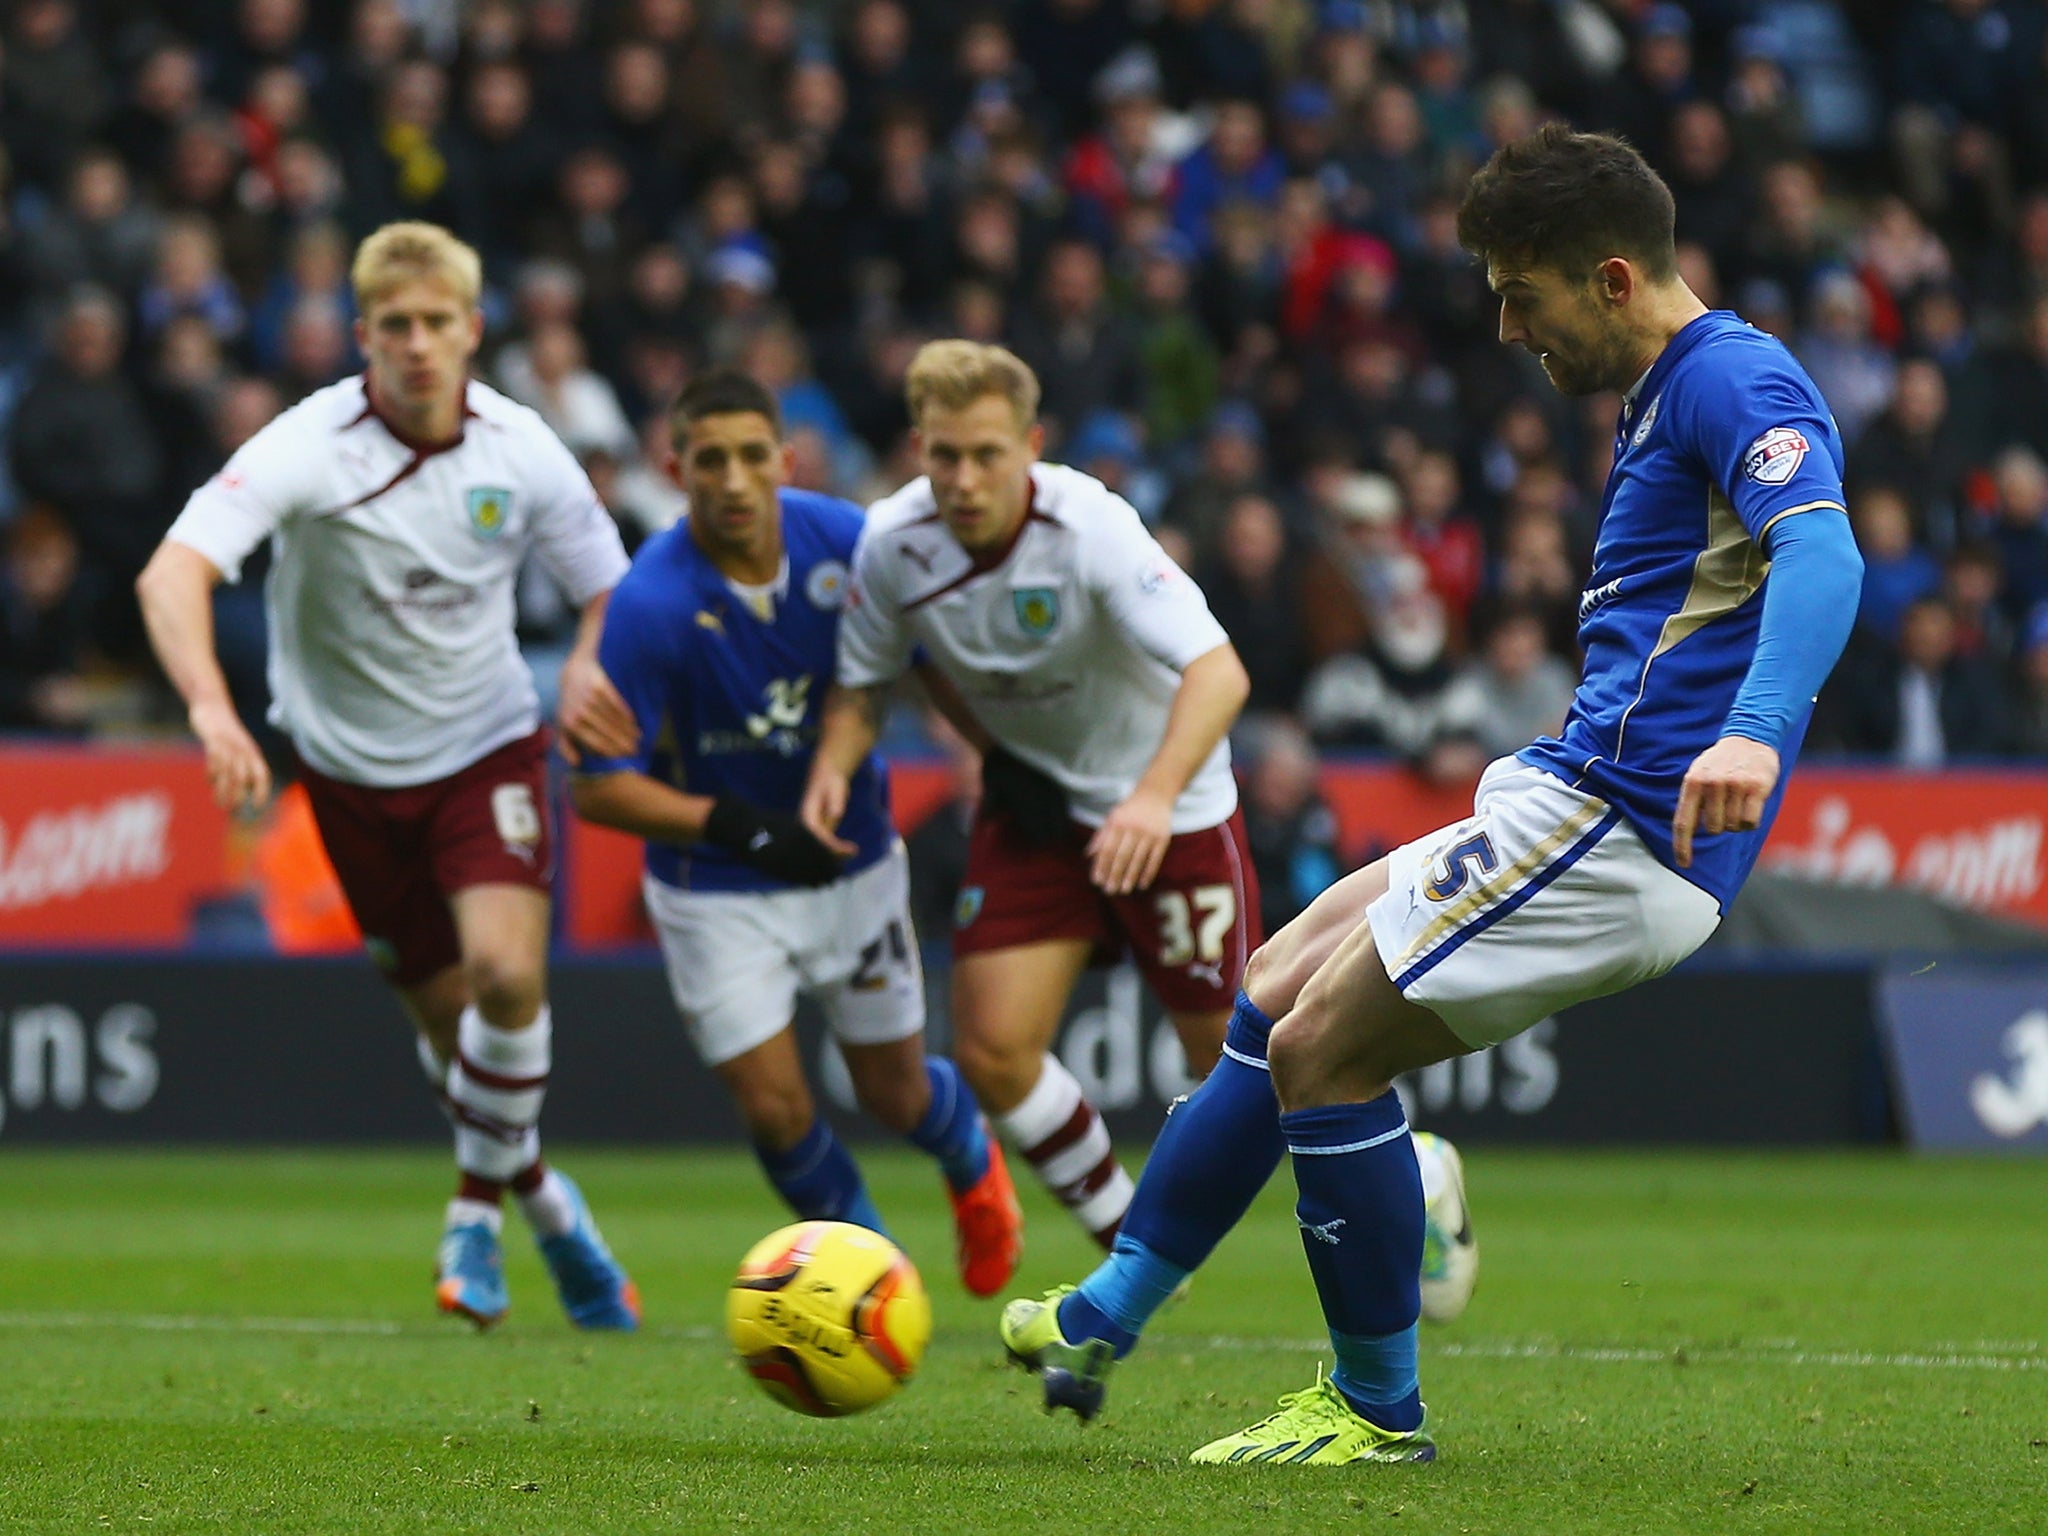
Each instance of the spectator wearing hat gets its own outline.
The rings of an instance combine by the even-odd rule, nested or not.
[[[1310,675],[1303,694],[1302,715],[1313,737],[1321,745],[1375,748],[1418,759],[1441,734],[1444,702],[1455,675],[1448,647],[1448,621],[1441,602],[1429,586],[1426,572],[1418,558],[1396,544],[1370,576],[1373,593],[1366,615],[1366,637],[1359,649],[1330,657]]]
[[[1167,480],[1149,461],[1141,434],[1128,416],[1105,409],[1092,414],[1079,423],[1061,449],[1060,460],[1091,475],[1129,502],[1148,525],[1157,524],[1168,488]]]
[[[1218,398],[1221,361],[1215,343],[1189,305],[1193,251],[1175,231],[1166,230],[1137,254],[1133,307],[1147,440],[1155,453],[1168,454],[1189,443],[1213,414]]]
[[[1470,50],[1464,27],[1450,14],[1435,11],[1418,14],[1413,25],[1409,63],[1418,107],[1434,157],[1442,163],[1475,170],[1490,150],[1483,132],[1479,103],[1470,85]]]
[[[1595,110],[1602,125],[1625,136],[1656,166],[1669,162],[1669,122],[1675,107],[1696,95],[1691,16],[1685,6],[1663,0],[1644,9],[1635,27],[1628,68],[1600,90]]]
[[[1242,494],[1266,491],[1266,429],[1256,409],[1246,401],[1232,399],[1222,403],[1210,419],[1195,470],[1181,479],[1164,509],[1163,522],[1186,535],[1199,566],[1218,554],[1223,527],[1231,504]]]
[[[1337,148],[1338,125],[1335,101],[1328,89],[1317,81],[1305,79],[1290,84],[1279,96],[1275,121],[1275,142],[1290,177],[1319,177],[1342,174],[1333,161]]]
[[[1134,44],[1114,57],[1096,77],[1093,89],[1100,116],[1095,131],[1077,138],[1063,160],[1060,174],[1080,230],[1101,245],[1110,244],[1128,206],[1135,199],[1163,199],[1171,190],[1175,165],[1201,142],[1193,120],[1165,108],[1159,69],[1149,48]]]
[[[1725,95],[1738,166],[1753,179],[1770,165],[1805,155],[1810,145],[1802,104],[1788,74],[1789,46],[1780,29],[1767,22],[1740,27],[1732,38],[1730,81]]]
[[[1333,478],[1318,509],[1318,550],[1305,569],[1301,604],[1302,627],[1313,664],[1360,648],[1367,640],[1373,606],[1387,595],[1394,583],[1389,572],[1397,561],[1414,559],[1404,546],[1402,496],[1397,482],[1383,474],[1350,470]]]
[[[1809,302],[1810,322],[1793,343],[1793,351],[1827,401],[1845,441],[1854,442],[1893,396],[1896,369],[1891,356],[1872,337],[1872,305],[1866,289],[1851,273],[1839,269],[1823,275],[1815,284]]]

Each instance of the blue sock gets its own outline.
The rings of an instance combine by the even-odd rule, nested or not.
[[[1419,1169],[1399,1098],[1391,1089],[1372,1101],[1290,1111],[1279,1117],[1299,1186],[1297,1219],[1338,1362],[1332,1379],[1359,1413],[1380,1427],[1403,1432],[1419,1426],[1422,1415],[1416,1367],[1424,1209]]]
[[[1110,1256],[1060,1305],[1060,1322],[1066,1338],[1105,1337],[1127,1354],[1150,1318],[1186,1275],[1202,1264],[1263,1188],[1283,1152],[1277,1107],[1265,1058],[1271,1021],[1240,991],[1218,1065],[1196,1091],[1171,1110],[1154,1145]]]
[[[857,1164],[820,1114],[797,1145],[779,1153],[757,1143],[754,1151],[771,1182],[799,1218],[846,1221],[888,1235],[878,1212],[869,1197]]]
[[[912,1144],[938,1159],[950,1187],[956,1194],[970,1189],[986,1174],[989,1162],[988,1144],[979,1106],[971,1090],[949,1059],[926,1057],[926,1070],[932,1095],[924,1119],[907,1135]]]

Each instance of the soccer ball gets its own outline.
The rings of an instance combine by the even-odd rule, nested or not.
[[[858,1413],[890,1397],[917,1369],[931,1332],[930,1304],[920,1278],[908,1258],[885,1237],[858,1225],[823,1220],[802,1222],[771,1233],[747,1253],[727,1295],[728,1336],[742,1364],[776,1402],[812,1416],[831,1417]]]

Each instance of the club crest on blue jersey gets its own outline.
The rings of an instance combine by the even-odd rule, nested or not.
[[[509,520],[512,494],[511,489],[499,487],[473,487],[467,491],[468,516],[473,529],[481,538],[494,539],[502,534]]]
[[[1016,588],[1013,592],[1013,607],[1019,625],[1025,634],[1037,638],[1049,636],[1059,626],[1060,610],[1057,590],[1049,587]]]
[[[964,928],[972,925],[981,912],[985,899],[985,888],[977,886],[965,886],[958,892],[954,912],[954,924],[956,928]]]
[[[805,593],[812,606],[824,611],[837,611],[846,605],[848,572],[845,564],[836,560],[824,560],[812,567],[805,580]]]
[[[1631,448],[1640,447],[1647,438],[1657,419],[1661,402],[1661,393],[1651,400],[1642,417],[1633,430],[1630,441]]]

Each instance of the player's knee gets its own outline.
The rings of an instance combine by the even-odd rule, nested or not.
[[[487,950],[465,957],[464,973],[471,999],[486,1018],[498,1023],[515,1018],[523,1022],[538,1008],[544,994],[544,970],[538,959],[500,950]]]
[[[855,1095],[862,1108],[888,1129],[905,1134],[917,1126],[929,1104],[931,1089],[920,1062],[913,1076],[909,1071],[890,1072],[887,1076],[872,1074],[855,1080]]]
[[[1270,1017],[1274,1016],[1276,1006],[1280,1012],[1286,1011],[1277,994],[1276,983],[1278,967],[1274,941],[1268,941],[1253,951],[1246,964],[1241,981],[1241,988],[1254,1005]]]
[[[1303,1003],[1275,1024],[1268,1038],[1267,1058],[1275,1094],[1283,1111],[1310,1103],[1319,1073],[1321,1020],[1304,997]]]
[[[1019,1104],[1037,1080],[1042,1053],[978,1034],[963,1033],[955,1038],[953,1053],[955,1063],[985,1107],[1000,1112]]]
[[[816,1114],[815,1104],[801,1084],[760,1083],[742,1088],[735,1093],[736,1105],[750,1137],[756,1144],[778,1152],[795,1147],[809,1131]]]

